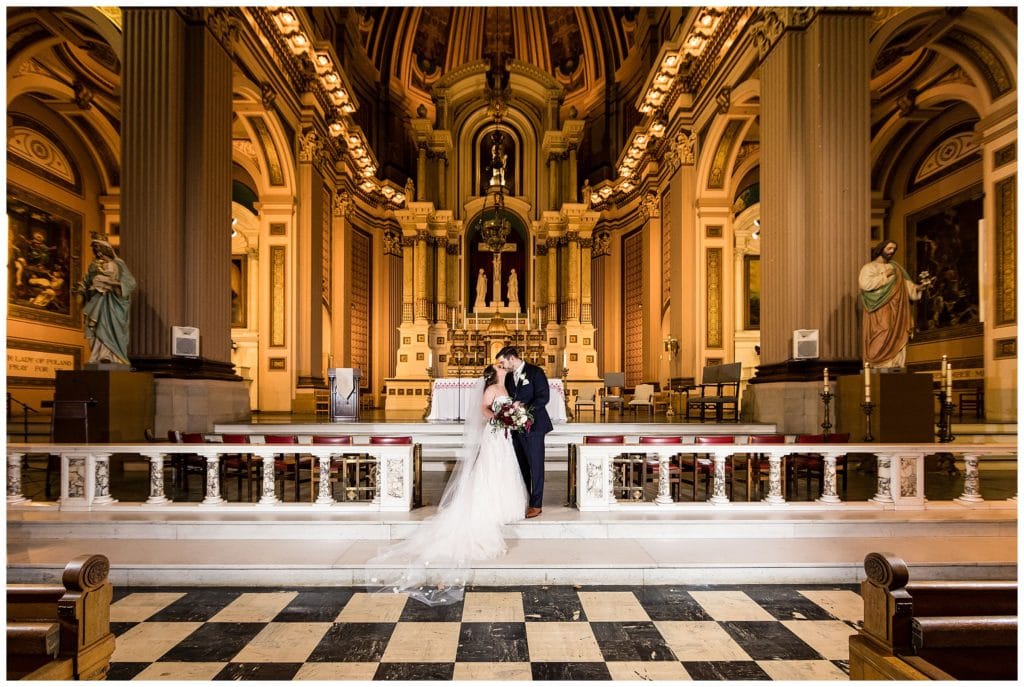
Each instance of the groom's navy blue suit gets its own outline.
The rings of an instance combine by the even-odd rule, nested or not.
[[[532,410],[534,421],[530,432],[513,432],[513,445],[529,494],[529,507],[542,508],[544,480],[545,435],[554,429],[546,409],[550,393],[548,380],[544,372],[540,367],[527,363],[523,367],[524,380],[520,383],[516,384],[514,372],[507,374],[505,380],[506,389],[512,399],[521,402]]]

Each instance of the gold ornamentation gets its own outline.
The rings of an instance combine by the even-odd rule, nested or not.
[[[1016,318],[1016,177],[1012,176],[996,183],[996,236],[995,255],[996,263],[995,314],[997,326],[1015,324]]]
[[[286,250],[285,246],[270,246],[271,281],[270,288],[271,293],[270,334],[270,346],[281,347],[286,346],[285,329],[285,321],[286,309],[285,296],[286,284],[285,280]]]
[[[717,247],[706,249],[706,302],[707,314],[706,333],[707,347],[712,348],[722,348],[722,296],[721,289],[722,249]]]

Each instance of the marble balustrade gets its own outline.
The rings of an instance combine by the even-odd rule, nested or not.
[[[576,470],[577,502],[580,511],[608,511],[620,509],[654,510],[719,507],[732,505],[726,490],[726,462],[735,455],[745,458],[748,454],[759,454],[769,462],[768,492],[762,502],[772,506],[808,507],[806,502],[796,506],[782,496],[782,462],[784,457],[802,454],[818,454],[823,460],[822,492],[815,502],[839,508],[850,502],[842,501],[836,491],[836,463],[840,457],[856,454],[874,454],[877,458],[877,490],[869,502],[856,502],[857,507],[872,506],[885,509],[926,509],[924,458],[939,453],[948,453],[963,461],[965,468],[964,491],[954,502],[967,506],[984,504],[984,499],[979,489],[978,462],[986,457],[1001,458],[1018,455],[1016,444],[836,444],[827,444],[759,444],[755,446],[740,444],[705,445],[684,444],[680,445],[609,445],[591,444],[577,446]],[[677,454],[700,454],[711,458],[711,487],[709,496],[705,502],[673,501],[670,486],[670,463]],[[657,489],[657,497],[650,501],[619,499],[616,494],[628,490],[627,485],[619,484],[616,461],[636,461],[642,454],[651,466],[657,464],[659,468],[653,475]],[[703,479],[699,472],[694,481]]]
[[[110,491],[110,459],[117,454],[141,456],[149,461],[150,494],[146,502],[129,505],[140,508],[166,508],[173,503],[164,493],[164,464],[171,456],[184,454],[201,457],[207,461],[205,496],[201,503],[172,504],[177,507],[191,508],[230,505],[233,510],[258,510],[285,505],[275,495],[275,455],[294,453],[313,457],[317,464],[313,471],[319,482],[315,488],[317,497],[313,503],[288,503],[287,507],[317,507],[359,512],[374,511],[408,511],[412,509],[414,492],[414,445],[296,445],[207,443],[201,444],[9,444],[7,448],[7,506],[16,506],[29,503],[22,492],[22,459],[27,453],[60,455],[60,497],[57,503],[60,510],[91,510],[117,504]],[[352,453],[366,454],[376,460],[376,494],[371,502],[336,501],[331,493],[330,476],[331,460]],[[222,497],[219,464],[222,455],[236,455],[240,453],[248,454],[263,462],[263,478],[258,503],[229,503]]]

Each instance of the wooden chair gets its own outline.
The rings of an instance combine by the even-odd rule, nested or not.
[[[691,418],[691,410],[698,410],[701,423],[706,421],[706,414],[709,409],[713,409],[715,413],[715,421],[721,423],[724,418],[724,412],[728,405],[732,407],[734,421],[739,422],[739,388],[742,369],[741,362],[722,365],[708,366],[703,369],[702,382],[699,386],[700,396],[692,399],[687,396],[687,418]]]
[[[769,478],[770,462],[765,454],[758,453],[752,450],[747,456],[747,497],[748,501],[752,500],[753,484],[752,475],[757,474],[757,489],[760,497],[764,498],[766,491],[763,485],[767,483]],[[754,445],[785,444],[785,435],[779,434],[765,434],[763,435],[749,435],[747,444]]]
[[[654,386],[650,384],[640,384],[635,389],[633,398],[626,404],[628,408],[632,409],[634,414],[635,420],[639,408],[644,407],[648,410],[649,416],[653,419],[654,409],[653,400],[654,390]]]
[[[348,446],[352,446],[352,437],[348,435],[313,435],[312,442],[315,445],[332,445],[336,446],[341,445]],[[332,460],[329,469],[329,477],[338,475],[340,470],[339,464]],[[314,476],[311,476],[311,481],[315,484],[318,470],[318,460],[314,459],[313,463],[311,468]],[[316,498],[313,493],[316,490],[311,488],[311,500]]]
[[[674,464],[670,459],[668,467],[668,475],[670,488],[674,502],[680,500],[681,466],[677,460]],[[679,445],[683,444],[681,436],[641,436],[638,441],[642,445]],[[647,460],[649,481],[655,484],[656,490],[660,474],[660,461],[648,455]]]
[[[574,406],[577,417],[581,407],[589,407],[596,422],[597,412],[596,390],[592,388],[578,390]]]
[[[625,376],[623,372],[608,372],[603,376],[604,384],[602,391],[601,408],[601,414],[603,418],[609,408],[615,408],[621,412],[624,406],[624,401],[621,394],[625,383]],[[612,390],[616,390],[614,394]]]
[[[297,503],[300,499],[300,472],[303,462],[312,461],[309,456],[304,457],[295,452],[283,452],[275,456],[274,463],[275,475],[281,475],[281,498],[284,499],[285,482],[287,481],[287,468],[292,465],[294,477],[294,499]],[[296,435],[280,435],[264,434],[264,444],[285,445],[298,445]]]
[[[681,469],[680,482],[693,485],[693,500],[697,501],[697,483],[699,477],[703,477],[705,493],[706,497],[710,495],[710,482],[714,472],[714,462],[711,456],[704,454],[693,453],[692,460],[691,480],[685,479],[685,473]],[[694,440],[695,446],[735,444],[735,437],[731,435],[714,435],[712,436],[697,436]],[[725,466],[726,476],[731,499],[732,489],[731,479],[732,475],[731,461],[726,461]]]
[[[807,485],[806,493],[808,500],[811,500],[811,479],[817,479],[819,487],[823,484],[824,470],[824,457],[820,454],[806,454],[802,453],[788,456],[786,481],[793,484],[793,494],[797,494],[799,482],[802,476],[806,479]],[[806,434],[797,436],[795,443],[802,444],[848,443],[850,434],[846,433],[832,433],[827,435],[821,434]],[[846,456],[838,456],[836,460],[836,472],[842,479],[842,489],[845,494],[847,483]]]

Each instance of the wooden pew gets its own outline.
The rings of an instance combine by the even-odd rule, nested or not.
[[[1015,679],[1017,675],[1017,584],[1012,581],[931,581],[911,583],[906,562],[892,554],[871,552],[865,559],[867,578],[861,585],[861,595],[864,601],[864,621],[860,634],[850,636],[850,679],[857,680],[956,680]]]
[[[70,560],[64,571],[61,585],[29,584],[7,584],[7,679],[68,680],[73,679],[90,680],[106,678],[115,644],[109,621],[113,587],[108,580],[109,562],[104,555],[83,555]]]

